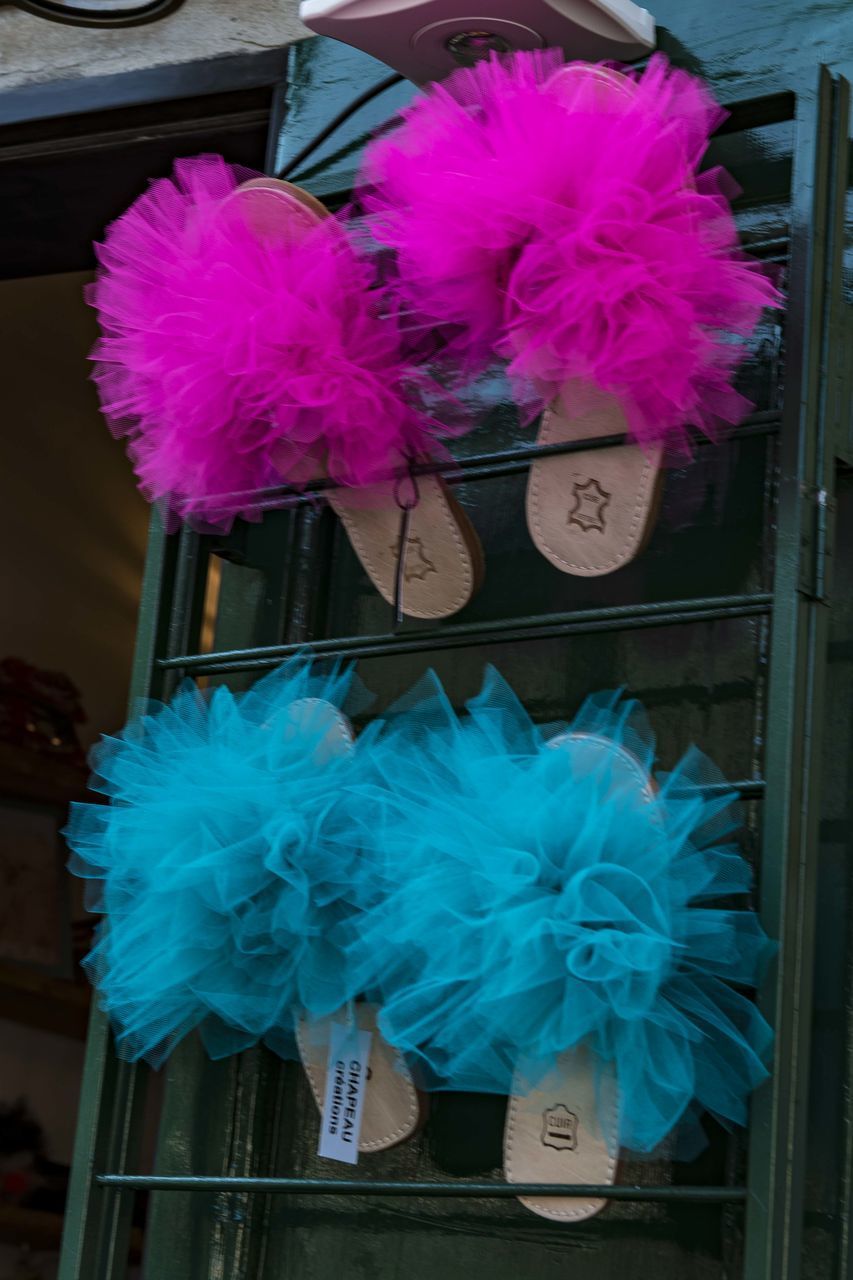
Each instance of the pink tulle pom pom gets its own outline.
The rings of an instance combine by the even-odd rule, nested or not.
[[[401,126],[372,144],[365,157],[363,198],[376,239],[394,250],[400,310],[426,326],[443,328],[465,375],[484,368],[496,355],[508,361],[520,402],[553,400],[568,385],[588,383],[619,397],[636,440],[683,447],[690,425],[713,437],[721,425],[739,422],[749,407],[730,382],[764,306],[779,305],[779,295],[766,274],[738,248],[736,229],[720,171],[697,174],[710,134],[725,115],[700,81],[655,56],[641,75],[623,75],[595,64],[563,64],[557,51],[496,58],[455,74],[404,111]]]
[[[406,457],[430,450],[434,425],[411,406],[405,392],[416,392],[417,377],[403,366],[395,325],[379,317],[369,269],[356,256],[339,223],[311,212],[285,197],[284,213],[270,218],[268,203],[260,221],[235,188],[257,175],[231,166],[217,156],[177,161],[173,178],[156,181],[110,228],[98,249],[99,273],[87,296],[98,312],[103,334],[92,355],[103,409],[113,434],[127,437],[142,491],[150,501],[165,499],[169,512],[205,527],[228,528],[236,515],[257,516],[257,489],[327,474],[336,482],[359,487],[389,476]]]

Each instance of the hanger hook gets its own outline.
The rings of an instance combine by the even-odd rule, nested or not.
[[[395,632],[403,622],[403,589],[405,577],[405,569],[412,512],[420,501],[420,493],[418,483],[410,465],[409,470],[396,478],[394,485],[394,500],[401,513],[395,577],[393,627]],[[409,493],[405,495],[403,487],[408,482]]]

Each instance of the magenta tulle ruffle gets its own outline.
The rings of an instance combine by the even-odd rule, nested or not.
[[[403,111],[400,127],[375,141],[365,154],[361,197],[377,241],[393,250],[398,308],[414,327],[437,328],[445,335],[453,364],[467,378],[498,356],[507,361],[520,403],[537,407],[558,395],[568,383],[593,385],[619,398],[634,439],[683,447],[690,426],[712,437],[745,415],[749,403],[731,387],[732,377],[764,306],[779,305],[779,294],[763,269],[740,250],[729,201],[733,185],[722,170],[697,173],[711,133],[725,115],[702,82],[655,55],[644,72],[621,78],[594,64],[564,64],[557,50],[494,59],[459,71]]]
[[[126,437],[141,489],[150,501],[165,499],[170,512],[206,527],[227,528],[236,515],[257,515],[257,490],[283,482],[302,483],[324,472],[343,485],[360,486],[388,477],[406,457],[430,450],[435,426],[418,408],[418,376],[402,363],[397,328],[379,315],[379,294],[370,288],[372,272],[355,253],[340,224],[331,217],[291,234],[264,234],[248,223],[238,200],[228,199],[241,183],[257,175],[210,155],[176,162],[173,178],[158,180],[110,228],[98,249],[99,273],[87,296],[97,310],[103,334],[93,353],[102,407],[113,434]]]

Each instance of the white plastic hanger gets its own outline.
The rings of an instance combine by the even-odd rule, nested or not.
[[[611,59],[631,62],[655,47],[655,22],[650,12],[629,0],[302,0],[299,17],[313,31],[345,42],[374,56],[416,83],[442,79],[460,65],[469,64],[493,49],[500,51],[561,47],[569,57],[589,60]]]

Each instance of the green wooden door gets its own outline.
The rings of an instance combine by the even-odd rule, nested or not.
[[[672,2],[662,43],[679,63],[709,75],[733,113],[716,142],[714,158],[735,173],[744,190],[736,209],[752,251],[784,268],[789,301],[784,323],[766,322],[742,378],[757,411],[723,448],[698,447],[693,463],[668,476],[661,519],[649,548],[632,566],[603,580],[566,578],[534,551],[524,527],[523,496],[532,449],[508,405],[484,398],[482,428],[468,439],[449,477],[480,531],[487,555],[486,585],[464,614],[433,629],[394,625],[329,513],[315,496],[277,495],[261,525],[238,528],[226,541],[152,528],[134,678],[134,696],[167,696],[184,673],[243,686],[298,647],[355,658],[381,709],[432,664],[458,702],[477,690],[484,662],[495,661],[539,719],[569,715],[589,691],[624,684],[650,708],[664,767],[695,740],[744,793],[747,850],[758,868],[761,911],[782,952],[762,998],[779,1034],[773,1079],[756,1097],[745,1138],[716,1134],[698,1162],[624,1166],[606,1214],[570,1230],[532,1217],[503,1192],[500,1172],[502,1101],[465,1095],[436,1097],[423,1133],[403,1147],[362,1161],[350,1180],[316,1158],[317,1118],[304,1078],[261,1049],[212,1065],[193,1041],[180,1047],[154,1090],[147,1069],[116,1062],[102,1016],[92,1018],[60,1280],[115,1280],[125,1274],[132,1198],[139,1188],[150,1192],[143,1272],[146,1280],[398,1280],[652,1276],[689,1280],[831,1278],[853,1274],[848,1239],[853,1148],[847,1112],[846,931],[853,692],[853,555],[853,495],[843,463],[850,458],[850,328],[845,271],[850,102],[845,79],[820,67],[819,16],[793,34],[772,5],[744,12],[730,0],[709,12]],[[270,169],[279,171],[340,103],[385,74],[377,64],[328,41],[295,46],[270,145]],[[412,91],[401,85],[380,96],[304,162],[298,177],[327,200],[344,199],[365,131]],[[221,573],[212,652],[199,652],[204,603],[213,564]],[[141,1168],[140,1139],[147,1110],[158,1115],[159,1138],[153,1170]],[[766,65],[768,30],[797,50],[789,66]],[[838,9],[829,26],[848,35],[853,56],[853,29]],[[734,50],[721,33],[727,18],[739,34]]]

